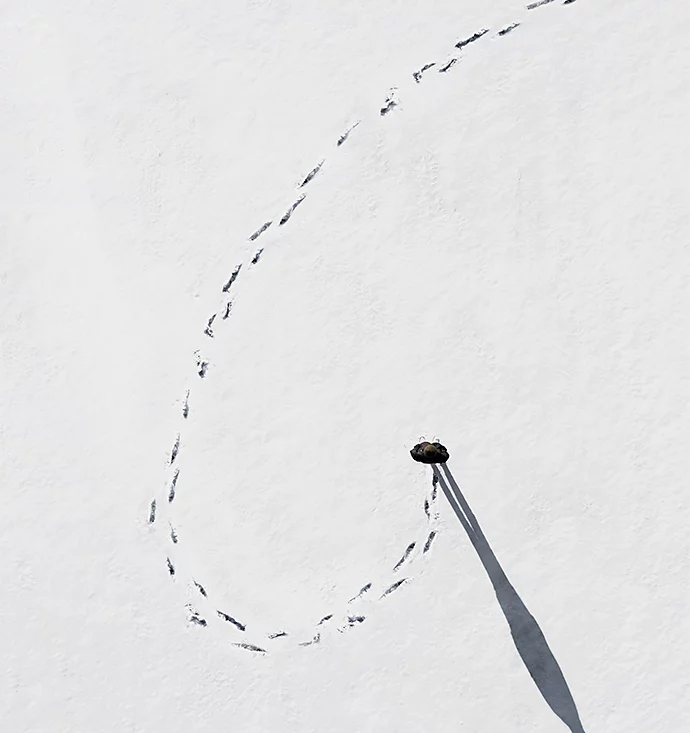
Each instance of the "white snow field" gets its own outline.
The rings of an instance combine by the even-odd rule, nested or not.
[[[2,233],[0,256],[0,374],[2,511],[0,515],[0,729],[14,733],[240,731],[244,733],[612,733],[687,732],[690,716],[690,534],[687,530],[690,416],[690,181],[690,11],[684,4],[613,0],[539,3],[497,2],[234,2],[38,2],[1,5]],[[408,452],[421,436],[442,441],[452,454],[445,470],[413,462]]]

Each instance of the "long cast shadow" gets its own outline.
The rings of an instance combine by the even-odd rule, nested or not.
[[[490,579],[500,606],[508,623],[515,646],[529,673],[548,705],[573,733],[585,733],[573,698],[561,669],[548,644],[536,620],[530,613],[509,581],[492,550],[473,513],[446,464],[442,464],[443,474],[437,464],[432,464],[433,471],[446,497],[468,535]]]

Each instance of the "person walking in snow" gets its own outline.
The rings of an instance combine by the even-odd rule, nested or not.
[[[427,464],[445,463],[449,458],[449,454],[445,446],[437,442],[433,442],[423,441],[414,446],[410,453],[412,457],[415,461]]]

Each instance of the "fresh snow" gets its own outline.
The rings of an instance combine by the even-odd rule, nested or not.
[[[690,702],[689,536],[686,530],[690,262],[686,253],[690,98],[689,12],[683,7],[630,0],[462,3],[260,3],[123,2],[113,5],[40,2],[2,10],[3,222],[0,300],[3,511],[0,515],[2,567],[0,714],[4,729],[22,732],[239,730],[245,732],[580,731],[685,730]],[[422,437],[441,440],[451,453],[448,471],[414,463],[408,451]]]

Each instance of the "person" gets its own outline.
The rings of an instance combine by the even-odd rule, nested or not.
[[[410,452],[411,456],[415,461],[427,464],[444,463],[449,459],[449,453],[445,446],[438,442],[433,442],[423,441],[415,445]]]

